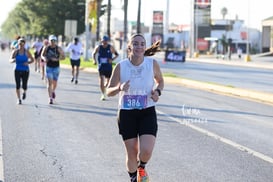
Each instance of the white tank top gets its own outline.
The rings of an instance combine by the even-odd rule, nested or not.
[[[129,92],[120,91],[119,96],[119,109],[124,109],[128,110],[135,109],[144,109],[153,106],[155,106],[155,102],[151,99],[151,93],[153,89],[154,85],[153,59],[151,58],[144,57],[144,60],[140,65],[136,66],[132,64],[129,60],[130,59],[126,59],[120,62],[120,82],[123,83],[129,80],[130,80],[130,87],[128,91]]]

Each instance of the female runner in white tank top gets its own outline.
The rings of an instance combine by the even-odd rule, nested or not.
[[[164,86],[164,80],[159,66],[156,60],[144,56],[151,56],[156,52],[159,46],[160,42],[158,42],[146,50],[146,41],[143,35],[139,34],[135,34],[131,38],[128,44],[128,58],[120,62],[115,66],[107,91],[107,96],[114,96],[119,93],[118,114],[118,122],[119,130],[124,142],[127,154],[126,159],[127,169],[132,182],[142,181],[145,182],[149,181],[147,173],[145,170],[145,166],[151,157],[155,142],[157,131],[157,118],[155,109],[155,105],[160,96]]]

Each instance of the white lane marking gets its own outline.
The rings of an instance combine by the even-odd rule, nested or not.
[[[157,109],[157,112],[163,115],[176,122],[191,128],[197,131],[213,138],[231,146],[237,149],[247,153],[256,157],[272,164],[273,164],[273,158],[270,157],[254,150],[239,144],[228,139],[220,136],[207,130],[194,125],[187,122],[182,122],[180,119],[176,118],[173,117],[168,114],[161,111]]]
[[[3,145],[2,141],[3,143],[2,136],[2,121],[0,117],[0,182],[4,182],[4,172],[3,157]]]

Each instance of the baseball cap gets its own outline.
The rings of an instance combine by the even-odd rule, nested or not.
[[[104,37],[103,35],[102,41],[109,41],[109,37],[105,35]]]
[[[49,41],[55,40],[56,42],[57,39],[55,35],[50,35],[49,37]]]

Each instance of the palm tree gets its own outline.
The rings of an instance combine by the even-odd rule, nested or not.
[[[227,45],[226,34],[224,35],[222,35],[222,39],[220,40],[222,45],[223,45],[223,56],[225,54],[227,49]],[[221,13],[223,17],[224,20],[226,15],[227,15],[228,11],[226,7],[224,7],[221,9]],[[227,29],[227,26],[226,27]]]
[[[137,33],[141,33],[141,19],[140,21],[141,13],[141,0],[139,0],[138,3],[138,8],[137,23]]]
[[[224,20],[226,15],[227,15],[228,11],[226,7],[224,7],[221,9],[221,13]]]
[[[100,39],[100,21],[99,18],[100,20],[101,8],[101,4],[102,0],[97,0],[97,25],[96,36],[96,40],[99,41]]]
[[[128,32],[127,21],[128,17],[127,19],[128,9],[128,0],[124,0],[124,43],[127,43],[127,34]]]
[[[111,0],[108,0],[107,11],[107,34],[110,38],[111,36],[110,24],[111,18],[111,7],[112,9],[111,4]]]

